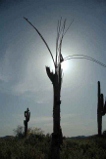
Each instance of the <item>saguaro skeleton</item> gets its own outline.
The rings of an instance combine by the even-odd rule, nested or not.
[[[60,146],[62,143],[62,130],[60,126],[60,109],[61,99],[60,101],[61,94],[61,90],[62,82],[63,72],[61,68],[61,64],[64,60],[62,55],[61,52],[63,38],[67,31],[70,26],[65,29],[66,23],[66,19],[62,24],[62,18],[59,22],[58,20],[57,32],[56,47],[56,55],[55,60],[49,47],[47,43],[41,34],[35,26],[33,26],[31,22],[26,18],[24,18],[36,31],[39,35],[45,44],[52,58],[54,65],[55,71],[53,72],[51,72],[49,67],[46,67],[46,72],[49,78],[53,85],[53,131],[52,135],[51,150],[51,159],[60,159]]]

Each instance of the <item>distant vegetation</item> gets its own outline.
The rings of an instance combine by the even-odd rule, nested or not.
[[[0,159],[51,159],[49,158],[50,152],[51,136],[50,134],[46,134],[45,136],[44,132],[41,129],[37,128],[33,129],[29,129],[27,138],[21,136],[23,136],[22,133],[23,133],[22,129],[18,126],[15,132],[16,137],[9,137],[1,138],[0,141]],[[77,138],[64,138],[60,153],[61,159],[105,159],[106,157],[106,131],[103,132],[104,136],[100,137],[96,136],[96,135],[91,137],[81,138],[75,137]]]

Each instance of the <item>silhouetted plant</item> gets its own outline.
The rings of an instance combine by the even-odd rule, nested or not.
[[[103,131],[103,136],[106,137],[106,130]]]
[[[29,22],[28,19],[25,18],[26,21],[34,28],[41,38],[45,44],[47,48],[48,49],[53,61],[55,69],[55,72],[51,72],[49,67],[46,67],[46,72],[53,85],[54,100],[53,105],[53,131],[52,135],[51,150],[51,159],[60,159],[60,145],[61,145],[63,141],[62,140],[62,130],[60,126],[60,106],[61,102],[60,98],[61,92],[62,80],[63,72],[61,68],[61,64],[64,60],[62,54],[61,55],[61,50],[63,38],[69,27],[66,30],[65,28],[66,24],[66,20],[65,19],[62,25],[62,18],[59,22],[58,20],[57,32],[56,47],[56,57],[54,61],[54,59],[51,51],[48,45],[43,37],[36,27],[33,26],[32,23]]]
[[[63,57],[61,52],[62,46],[62,44],[64,36],[72,23],[66,29],[66,19],[65,19],[62,24],[62,18],[58,21],[57,30],[56,47],[56,53],[55,60],[52,53],[47,43],[41,34],[38,30],[28,19],[24,17],[24,18],[35,30],[41,38],[45,44],[50,54],[53,61],[54,66],[55,70],[56,71],[52,72],[50,71],[50,67],[46,67],[46,72],[49,78],[53,85],[53,120],[53,131],[52,135],[51,152],[51,158],[49,159],[60,159],[60,146],[62,142],[62,130],[60,126],[60,106],[61,102],[60,98],[61,94],[62,81],[63,77],[63,70],[61,68],[61,63],[67,60],[74,59],[84,59],[92,61],[97,63],[105,67],[106,67],[106,65],[105,65],[91,57],[86,55],[81,55],[75,54],[77,55],[71,55],[64,58]]]
[[[106,100],[104,104],[104,96],[101,92],[100,81],[98,81],[98,99],[97,112],[97,117],[98,131],[98,135],[101,136],[102,134],[102,115],[103,117],[106,113]]]
[[[42,141],[36,138],[30,137],[26,138],[22,138],[20,141],[17,137],[13,137],[13,139],[9,138],[10,139],[4,138],[0,138],[0,159],[49,159],[49,152],[50,144],[50,140],[49,140],[51,137],[47,135],[45,135]],[[60,155],[61,159],[105,159],[106,157],[106,141],[104,138],[100,138],[97,136],[93,136],[91,137],[87,137],[83,139],[79,138],[65,138],[67,139],[63,141],[62,150],[61,152],[60,150]]]
[[[44,131],[40,128],[32,128],[34,129],[30,128],[30,132],[28,133],[35,135],[44,135]]]
[[[28,123],[30,119],[30,112],[28,107],[27,109],[24,113],[25,118],[24,123],[24,134],[26,138],[27,135],[28,127]]]
[[[15,136],[20,138],[24,136],[24,134],[23,127],[19,125],[18,125],[16,129],[13,130],[15,135]]]

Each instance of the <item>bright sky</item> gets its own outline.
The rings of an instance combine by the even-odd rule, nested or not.
[[[28,106],[32,114],[29,123],[29,127],[38,127],[45,131],[45,133],[52,133],[53,123],[52,125],[53,99],[53,92],[52,85],[46,74],[45,66],[49,66],[53,69],[52,61],[49,53],[43,42],[35,31],[22,17],[26,17],[37,27],[47,42],[54,56],[55,56],[55,50],[57,22],[60,17],[67,18],[67,26],[74,18],[74,21],[64,38],[62,50],[63,57],[73,54],[82,54],[90,56],[106,64],[106,1],[104,0],[62,0],[17,0],[16,2],[13,0],[1,0],[0,3],[0,136],[9,135],[13,135],[13,130],[19,125],[23,126],[24,112]],[[63,135],[67,136],[88,135],[92,135],[97,133],[97,81],[101,81],[101,90],[105,97],[106,95],[106,68],[87,60],[76,59],[74,60],[67,61],[67,69],[64,69],[64,75],[61,96],[62,103],[61,106],[61,124]],[[103,120],[103,130],[106,130],[106,118],[104,115]]]

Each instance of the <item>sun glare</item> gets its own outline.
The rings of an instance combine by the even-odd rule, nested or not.
[[[64,61],[63,63],[62,61],[61,67],[63,70],[64,71],[68,71],[66,70],[70,69],[70,67],[68,61]]]
[[[64,72],[68,72],[69,70],[69,73],[71,69],[72,70],[74,66],[74,61],[70,60],[69,61],[67,60],[68,61],[64,61],[61,63],[61,67]],[[52,72],[53,71],[54,73],[55,68],[54,67],[53,62],[49,57],[47,61],[47,58],[45,58],[45,64],[46,62],[48,67],[49,65]]]

